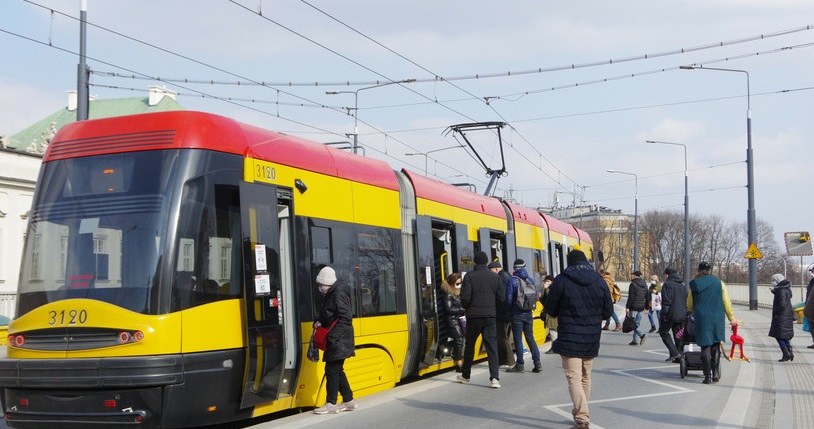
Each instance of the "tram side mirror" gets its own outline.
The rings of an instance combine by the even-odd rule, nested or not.
[[[305,183],[300,179],[295,179],[295,186],[301,194],[305,193],[307,191],[307,187]]]

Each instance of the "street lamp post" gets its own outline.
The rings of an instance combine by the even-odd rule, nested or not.
[[[424,156],[424,175],[426,176],[428,175],[427,164],[429,154],[455,148],[460,148],[461,146],[458,145],[454,146],[437,149],[432,150],[425,152],[405,153],[406,156]]]
[[[691,70],[706,70],[730,72],[743,73],[746,77],[747,99],[747,187],[748,198],[747,219],[747,232],[750,249],[757,246],[756,227],[756,216],[754,202],[754,177],[753,168],[754,162],[753,158],[751,130],[750,80],[748,71],[737,69],[718,68],[690,65],[680,66],[680,69]],[[757,271],[756,267],[757,261],[750,256],[748,260],[749,282],[749,310],[758,310],[757,293]]]
[[[688,186],[688,173],[687,152],[687,148],[685,144],[679,143],[661,141],[647,140],[646,143],[655,144],[660,144],[682,146],[684,153],[684,238],[684,281],[687,282],[690,278],[690,255],[689,232]]]
[[[359,88],[353,91],[327,91],[324,93],[328,95],[347,94],[354,94],[354,126],[352,151],[355,155],[358,151],[358,93],[364,90],[396,84],[411,83],[416,81],[416,79],[408,79],[404,80],[387,82],[375,85]]]
[[[638,178],[637,174],[629,172],[620,171],[612,169],[608,169],[607,172],[634,176],[634,220],[633,243],[633,271],[639,271],[638,242]]]

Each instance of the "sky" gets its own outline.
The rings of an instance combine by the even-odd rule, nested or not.
[[[694,215],[718,214],[733,222],[747,221],[747,106],[750,106],[756,217],[771,224],[782,249],[784,232],[813,231],[814,125],[814,4],[810,0],[600,1],[456,1],[416,0],[408,2],[300,0],[164,1],[87,0],[87,53],[92,95],[102,99],[145,96],[148,85],[165,85],[185,108],[221,114],[251,124],[321,142],[349,141],[356,125],[365,156],[383,159],[395,169],[405,168],[455,183],[472,183],[481,194],[488,184],[483,164],[496,171],[505,163],[506,174],[497,184],[496,194],[530,206],[596,204],[629,213],[662,210],[684,211],[684,147],[687,155],[690,212]],[[6,55],[0,73],[0,134],[11,135],[67,104],[67,91],[76,89],[79,42],[79,0],[0,0],[0,49]],[[503,157],[496,133],[487,131],[467,133],[478,157],[448,127],[459,123],[506,122],[501,131]],[[679,69],[683,64],[736,71]],[[647,139],[686,145],[646,144]],[[612,174],[609,169],[633,174]]]

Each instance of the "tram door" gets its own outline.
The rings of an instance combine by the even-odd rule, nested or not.
[[[462,270],[458,260],[465,254],[471,255],[471,251],[459,247],[467,245],[466,226],[432,219],[419,215],[416,220],[417,224],[419,281],[421,293],[422,338],[423,344],[421,367],[435,364],[450,357],[449,330],[444,302],[445,297],[441,289],[441,284],[449,274]]]
[[[293,285],[293,259],[291,230],[292,216],[290,191],[263,184],[241,183],[240,192],[245,279],[244,283],[246,324],[246,367],[241,406],[246,407],[292,395],[298,353]]]

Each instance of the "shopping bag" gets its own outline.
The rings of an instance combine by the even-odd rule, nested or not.
[[[626,315],[624,320],[622,324],[622,329],[623,333],[628,333],[634,331],[638,326],[635,321],[635,320],[632,316],[628,315]]]
[[[802,327],[803,331],[807,332],[811,332],[811,328],[810,323],[808,319],[804,317],[803,320]]]

